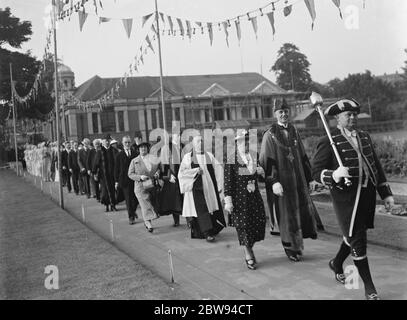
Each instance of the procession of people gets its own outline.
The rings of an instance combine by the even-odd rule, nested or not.
[[[61,147],[61,182],[68,192],[74,191],[76,195],[94,198],[104,206],[106,211],[117,211],[116,205],[124,200],[130,225],[135,224],[138,217],[136,209],[140,206],[142,220],[147,231],[153,234],[155,221],[161,216],[172,215],[175,228],[180,225],[180,215],[186,219],[193,239],[204,239],[209,242],[214,242],[218,234],[228,225],[236,228],[238,244],[243,247],[243,258],[248,269],[256,270],[259,265],[253,250],[255,243],[265,239],[266,223],[266,211],[259,187],[259,178],[264,179],[272,234],[279,234],[285,254],[291,262],[300,262],[304,253],[304,238],[317,239],[318,231],[323,229],[322,222],[310,196],[310,182],[315,181],[329,187],[332,198],[333,206],[344,237],[338,252],[326,265],[334,272],[334,280],[345,284],[343,265],[346,258],[351,255],[365,286],[365,299],[374,300],[380,299],[371,276],[367,256],[367,229],[373,228],[377,191],[388,207],[394,206],[394,200],[369,134],[357,129],[357,118],[361,107],[354,99],[342,99],[326,108],[325,115],[335,117],[338,125],[320,139],[315,155],[311,161],[306,154],[299,131],[289,122],[289,105],[283,100],[274,107],[276,122],[264,132],[259,153],[249,148],[249,135],[247,131],[238,132],[234,140],[234,152],[228,154],[225,164],[204,148],[203,137],[199,135],[192,138],[190,152],[184,152],[178,136],[174,135],[158,154],[150,153],[152,145],[142,139],[141,134],[136,132],[133,143],[131,137],[127,135],[117,140],[108,135],[102,139],[65,142]],[[43,143],[37,146],[27,145],[25,155],[27,171],[34,176],[40,176],[49,181],[57,179],[56,175],[58,146],[54,143]]]

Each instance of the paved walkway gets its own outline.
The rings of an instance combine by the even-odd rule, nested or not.
[[[60,208],[46,195],[21,178],[17,178],[13,172],[0,169],[0,299],[173,299],[186,298],[177,284],[172,285],[154,274],[93,232]],[[59,290],[49,290],[45,288],[45,280],[48,275],[44,273],[45,268],[50,265],[58,267],[59,283]]]
[[[141,220],[130,227],[123,205],[119,206],[121,211],[113,213],[105,213],[103,207],[92,199],[64,192],[66,211],[79,220],[83,220],[82,207],[87,226],[108,241],[112,241],[112,225],[114,237],[114,245],[133,259],[164,279],[170,280],[168,257],[168,249],[172,252],[176,283],[189,298],[196,299],[363,299],[363,286],[360,279],[361,288],[357,290],[349,290],[333,280],[333,275],[326,264],[336,251],[341,240],[337,236],[321,233],[318,240],[305,240],[304,260],[298,264],[288,261],[282,249],[279,238],[268,235],[264,241],[255,245],[255,250],[259,268],[255,271],[250,271],[245,266],[242,249],[238,245],[235,229],[229,227],[222,231],[214,244],[202,240],[190,239],[190,230],[185,227],[185,219],[181,219],[182,225],[177,228],[172,227],[172,217],[162,217],[153,223],[155,228],[153,235],[147,232]],[[369,245],[369,258],[374,279],[382,299],[407,299],[407,252]],[[56,197],[57,185],[53,183],[43,184],[43,191],[49,199],[51,188],[53,198]],[[26,177],[14,182],[12,178],[9,183],[21,186],[24,178],[28,184],[41,188],[38,178],[35,185],[33,177]],[[101,260],[110,258],[113,265],[118,262],[104,254]],[[38,197],[45,198],[38,194],[38,189],[31,192]],[[345,264],[353,265],[349,258]],[[63,235],[65,231],[58,229],[59,234]],[[30,205],[27,198],[25,206]],[[72,249],[81,250],[80,246]]]

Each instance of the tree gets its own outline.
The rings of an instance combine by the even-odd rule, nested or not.
[[[403,67],[402,68],[404,72],[402,76],[404,79],[404,88],[406,88],[407,90],[407,60],[405,61],[404,62],[405,66]],[[404,49],[404,51],[407,55],[407,49]]]
[[[41,64],[35,57],[33,57],[30,51],[23,53],[16,51],[11,51],[6,48],[7,45],[13,48],[17,49],[21,48],[21,44],[29,40],[32,33],[31,28],[31,23],[27,21],[20,21],[20,19],[11,15],[10,8],[5,8],[4,10],[0,8],[0,101],[2,101],[2,107],[0,113],[0,124],[3,124],[9,112],[11,104],[10,69],[10,63],[12,64],[13,78],[15,82],[16,90],[20,96],[24,96],[30,91]],[[52,83],[53,64],[46,59],[47,72],[43,78],[44,82],[40,89],[39,94],[36,100],[30,102],[30,109],[17,104],[17,114],[18,118],[28,117],[29,118],[44,119],[44,114],[46,114],[52,109],[52,100],[49,91],[46,87],[45,82]]]
[[[394,119],[395,115],[386,108],[389,104],[398,100],[399,96],[396,89],[393,85],[389,84],[378,78],[372,76],[371,72],[367,70],[365,73],[350,74],[343,80],[335,79],[330,81],[328,85],[332,88],[335,97],[350,98],[356,99],[362,106],[362,110],[368,113],[372,110],[372,119],[375,121],[380,121]]]
[[[286,43],[278,50],[278,57],[275,63],[271,68],[275,73],[277,77],[277,84],[284,89],[288,90],[292,89],[296,91],[308,91],[312,82],[311,76],[309,72],[309,68],[310,64],[306,56],[300,52],[298,47],[290,43]]]

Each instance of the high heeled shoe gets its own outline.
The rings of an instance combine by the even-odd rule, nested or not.
[[[148,232],[152,233],[153,232],[153,228],[148,226],[144,223],[145,226]]]
[[[252,270],[256,270],[255,262],[254,259],[250,258],[251,259],[245,259],[246,265],[248,269]]]
[[[295,262],[299,262],[300,260],[300,258],[299,258],[297,253],[296,253],[291,250],[285,249],[285,252],[289,260]]]

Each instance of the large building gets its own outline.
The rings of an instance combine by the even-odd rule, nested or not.
[[[235,74],[172,76],[164,77],[163,85],[164,89],[166,127],[171,129],[173,120],[179,121],[182,130],[188,128],[266,128],[273,120],[273,107],[277,100],[284,98],[290,103],[292,110],[291,118],[304,120],[313,113],[307,101],[296,101],[298,93],[286,91],[258,73],[241,73]],[[64,116],[62,120],[62,130],[64,139],[80,140],[85,137],[94,138],[104,136],[108,133],[117,138],[125,134],[133,136],[136,131],[142,132],[143,139],[147,139],[151,130],[163,127],[163,115],[161,105],[161,94],[159,77],[131,77],[127,79],[127,85],[122,85],[118,92],[118,96],[103,105],[103,108],[96,104],[85,109],[79,108],[77,102],[81,101],[85,102],[96,101],[112,89],[119,78],[102,78],[96,75],[75,89],[74,73],[65,65],[59,66],[60,83],[62,90]],[[51,139],[55,136],[51,125],[49,129]]]

